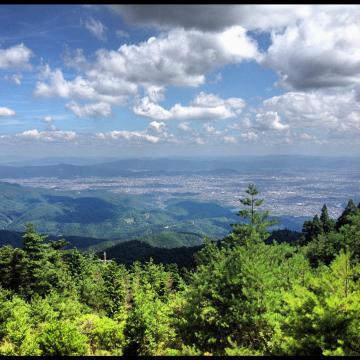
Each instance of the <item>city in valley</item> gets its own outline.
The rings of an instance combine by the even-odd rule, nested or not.
[[[263,209],[268,210],[274,215],[305,216],[313,216],[320,211],[322,205],[326,203],[331,217],[339,217],[350,197],[355,201],[360,201],[360,171],[354,170],[350,172],[332,170],[330,171],[299,173],[290,173],[283,175],[236,174],[216,175],[198,175],[194,174],[178,175],[154,175],[106,177],[77,177],[69,179],[62,179],[54,177],[14,178],[0,178],[1,182],[15,183],[29,187],[49,189],[60,191],[105,190],[116,193],[133,194],[141,195],[146,194],[151,194],[155,205],[161,208],[166,200],[174,197],[195,200],[216,202],[221,205],[236,210],[240,205],[238,199],[244,195],[244,191],[249,183],[255,183],[260,191],[261,198],[265,199]]]

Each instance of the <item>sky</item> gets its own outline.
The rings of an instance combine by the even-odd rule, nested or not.
[[[50,156],[115,157],[222,156],[284,154],[360,156],[360,6],[356,5],[83,5],[0,5],[0,157],[45,157]]]

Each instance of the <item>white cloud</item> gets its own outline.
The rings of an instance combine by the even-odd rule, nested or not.
[[[263,61],[263,65],[270,66],[279,73],[281,85],[295,90],[314,89],[325,87],[338,87],[356,85],[360,83],[360,21],[360,7],[356,5],[265,5],[160,5],[154,8],[137,5],[116,5],[111,8],[120,13],[126,20],[143,25],[152,25],[164,29],[172,29],[168,34],[174,34],[178,31],[190,34],[200,33],[202,40],[197,40],[198,44],[202,44],[207,37],[215,39],[220,36],[224,45],[222,49],[226,54],[227,59],[226,63],[234,63],[229,60],[231,50],[242,49],[232,37],[239,29],[256,30],[271,32],[272,36],[272,43]],[[188,79],[189,83],[201,84],[205,81],[201,74],[198,78],[194,77]],[[254,52],[251,58],[261,62],[262,57]],[[197,54],[202,45],[192,47]],[[182,37],[178,35],[179,44],[185,43]],[[153,38],[154,43],[160,43],[158,38]],[[188,30],[179,29],[173,30],[177,26]],[[220,55],[217,63],[222,64]],[[202,67],[206,68],[206,61]],[[191,62],[197,63],[196,59]]]
[[[147,134],[146,132],[140,131],[115,130],[107,133],[97,133],[96,136],[99,139],[109,139],[114,140],[121,139],[130,141],[138,143],[145,142],[153,143],[154,144],[160,142],[160,138],[159,137]]]
[[[89,65],[85,56],[84,53],[83,49],[79,48],[78,48],[73,51],[72,51],[67,47],[66,46],[64,56],[63,54],[64,64],[68,67],[70,67],[79,70],[83,70],[87,69]]]
[[[286,119],[287,123],[293,128],[305,128],[309,129],[316,128],[322,129],[328,131],[349,131],[360,130],[360,105],[358,101],[356,91],[353,90],[340,93],[327,94],[323,92],[313,92],[309,93],[301,92],[289,92],[282,95],[273,97],[263,102],[263,108],[269,111],[275,111],[279,113],[282,118]]]
[[[216,106],[194,104],[193,108],[176,105],[172,108],[173,115],[156,103],[164,99],[165,86],[198,86],[204,83],[208,72],[227,64],[239,63],[245,60],[258,60],[262,57],[257,50],[256,44],[248,37],[244,28],[235,26],[220,32],[212,33],[206,33],[196,30],[187,31],[178,29],[149,38],[147,41],[131,45],[124,44],[116,51],[112,50],[100,49],[96,53],[94,62],[88,62],[82,49],[77,49],[73,52],[67,51],[64,57],[65,64],[76,69],[79,73],[71,79],[66,79],[61,69],[57,68],[53,70],[47,64],[43,67],[34,91],[34,95],[44,97],[60,97],[75,101],[82,100],[113,105],[123,105],[127,103],[129,98],[138,94],[140,85],[144,90],[146,95],[134,109],[141,115],[160,120],[164,120],[173,117],[186,120],[194,115],[199,118],[204,117],[225,118],[241,110],[242,103],[236,104],[237,99],[228,99],[228,103]],[[229,103],[235,101],[233,105]]]
[[[142,98],[133,108],[135,114],[153,119],[164,120],[178,120],[182,121],[193,120],[203,120],[207,121],[212,120],[223,120],[238,116],[242,111],[245,106],[245,101],[240,98],[233,98],[223,99],[216,95],[202,92],[188,105],[190,106],[184,106],[180,104],[176,104],[168,110],[153,102],[147,97]]]
[[[312,141],[316,140],[316,137],[313,135],[311,135],[307,133],[301,133],[298,135],[298,139],[304,141]]]
[[[101,102],[105,102],[111,104],[124,104],[127,100],[128,96],[135,93],[137,89],[136,85],[130,83],[118,78],[112,78],[107,74],[103,74],[100,72],[90,72],[87,78],[83,78],[82,76],[78,76],[74,79],[70,81],[66,80],[61,70],[59,69],[52,70],[47,64],[41,72],[41,81],[37,82],[34,92],[35,96],[48,97],[58,97],[76,99],[80,99]]]
[[[245,29],[239,26],[235,26],[224,31],[216,33],[206,33],[195,30],[187,31],[180,29],[173,30],[167,33],[162,33],[157,37],[153,37],[137,45],[122,45],[117,51],[101,49],[97,53],[96,70],[108,72],[131,82],[145,86],[164,86],[168,85],[185,86],[199,86],[205,82],[205,75],[214,69],[230,63],[239,63],[245,60],[261,59],[257,49],[256,45],[246,34]]]
[[[107,117],[111,115],[111,106],[107,103],[102,102],[89,104],[81,105],[73,101],[67,104],[66,105],[66,109],[67,108],[73,112],[78,118],[99,117]]]
[[[102,41],[103,41],[106,39],[106,35],[107,27],[100,21],[93,18],[91,18],[87,20],[84,23],[87,30],[98,39]]]
[[[169,133],[165,122],[153,121],[143,130],[130,131],[128,130],[115,130],[108,132],[102,132],[96,133],[95,138],[99,140],[121,140],[129,142],[133,144],[152,143],[150,144],[166,143],[173,143],[178,141],[173,134]]]
[[[260,113],[256,114],[255,119],[253,126],[258,129],[262,131],[266,131],[270,130],[281,131],[288,130],[290,125],[286,124],[282,124],[279,114],[275,111],[266,111],[268,112]]]
[[[207,134],[221,134],[221,132],[215,128],[215,127],[207,123],[206,122],[203,126],[203,128]]]
[[[166,124],[163,122],[152,121],[151,123],[150,121],[149,128],[150,128],[157,132],[163,132],[166,127]]]
[[[258,134],[253,131],[248,131],[250,132],[245,132],[240,135],[243,139],[249,142],[252,142],[258,139]]]
[[[236,138],[233,136],[225,135],[224,137],[223,135],[223,140],[225,143],[234,144],[238,142]]]
[[[178,126],[179,129],[185,132],[190,132],[192,131],[192,127],[191,129],[189,122],[181,122]]]
[[[264,64],[271,67],[279,73],[281,85],[293,89],[299,90],[349,86],[360,84],[360,24],[359,20],[360,10],[358,6],[326,6],[322,7],[316,7],[313,16],[305,18],[288,26],[285,31],[272,31],[272,43],[264,60]]]
[[[30,59],[33,55],[32,51],[28,48],[22,43],[6,49],[0,49],[0,69],[8,69],[12,68],[21,69],[27,69],[31,68]]]
[[[163,120],[169,120],[172,116],[170,111],[165,110],[164,108],[159,105],[152,102],[149,98],[150,97],[145,97],[141,99],[140,100],[133,108],[134,113],[137,115],[148,117],[152,119]]]
[[[164,100],[164,94],[165,90],[164,86],[156,86],[152,85],[145,88],[146,92],[147,95],[151,102],[158,102]]]
[[[201,145],[203,145],[207,143],[206,141],[207,140],[201,137],[196,137],[194,140],[196,144]]]
[[[31,129],[33,130],[29,130],[16,134],[15,136],[19,138],[31,140],[38,140],[47,142],[62,141],[71,141],[75,140],[77,136],[76,132],[72,131],[63,131],[59,130],[51,131],[40,131],[36,129]]]
[[[4,117],[13,116],[16,114],[15,111],[9,108],[5,107],[0,107],[0,117]]]
[[[54,120],[52,116],[45,116],[41,119],[46,123],[48,123],[48,124],[53,122],[53,120]]]

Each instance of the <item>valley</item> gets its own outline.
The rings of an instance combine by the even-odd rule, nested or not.
[[[56,237],[67,236],[94,239],[94,243],[86,241],[87,246],[96,246],[97,240],[110,246],[128,240],[139,240],[156,247],[167,248],[183,246],[199,246],[205,236],[216,239],[226,236],[230,229],[230,224],[240,220],[236,214],[240,206],[238,199],[250,182],[255,182],[265,200],[262,208],[280,221],[273,229],[284,228],[300,232],[303,222],[318,213],[325,202],[333,219],[338,217],[350,197],[359,202],[360,179],[357,159],[338,160],[317,162],[313,157],[268,157],[209,160],[130,159],[111,162],[82,165],[70,164],[52,164],[32,166],[0,166],[0,229],[20,232],[24,230],[24,225],[29,222],[33,223],[39,231]]]

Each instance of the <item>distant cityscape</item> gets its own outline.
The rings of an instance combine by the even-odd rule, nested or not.
[[[305,216],[312,216],[320,211],[323,204],[327,204],[330,216],[338,218],[350,197],[356,202],[360,202],[360,171],[353,170],[349,172],[332,170],[326,171],[305,173],[291,173],[276,175],[231,174],[223,175],[168,175],[132,177],[121,176],[117,177],[80,177],[69,179],[61,179],[53,177],[36,177],[23,179],[13,178],[2,178],[0,181],[19,184],[23,186],[50,189],[61,191],[106,190],[116,193],[133,194],[152,194],[158,207],[162,208],[167,200],[171,198],[185,198],[203,201],[215,201],[234,210],[239,208],[238,198],[244,196],[244,191],[248,184],[252,182],[256,184],[261,193],[260,197],[266,199],[263,208],[270,211],[274,215]]]

